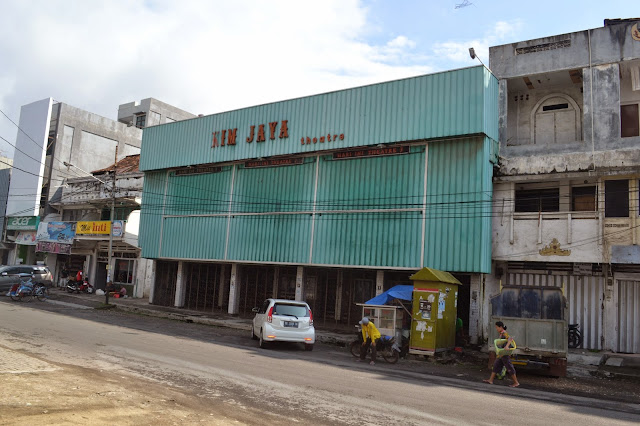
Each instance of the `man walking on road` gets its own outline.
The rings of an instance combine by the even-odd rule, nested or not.
[[[360,322],[362,329],[363,342],[360,353],[360,361],[364,361],[366,359],[366,355],[370,345],[371,347],[371,360],[370,365],[375,365],[376,357],[376,342],[380,339],[381,335],[380,333],[373,323],[365,316]]]

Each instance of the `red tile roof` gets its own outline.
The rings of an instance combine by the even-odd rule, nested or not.
[[[135,155],[130,155],[117,162],[117,163],[106,168],[100,169],[92,172],[92,174],[102,174],[112,172],[115,168],[116,174],[130,173],[139,172],[140,153]]]

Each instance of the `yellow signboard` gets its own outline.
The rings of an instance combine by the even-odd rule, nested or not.
[[[110,233],[111,224],[110,221],[78,221],[76,228],[76,235],[109,235]]]

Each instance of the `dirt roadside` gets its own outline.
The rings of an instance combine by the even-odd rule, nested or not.
[[[173,425],[196,424],[229,425],[255,424],[256,414],[250,409],[239,410],[230,403],[214,404],[190,393],[158,383],[123,374],[60,364],[56,364],[13,350],[0,347],[0,352],[12,361],[0,369],[0,419],[1,425],[48,425],[52,424],[113,425]]]

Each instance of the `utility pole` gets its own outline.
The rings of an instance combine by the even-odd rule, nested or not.
[[[112,268],[113,246],[113,234],[114,216],[116,193],[116,177],[117,165],[118,145],[116,145],[115,151],[114,168],[113,172],[111,209],[110,212],[110,221],[109,244],[108,252],[107,275],[107,281],[105,289],[105,304],[109,305],[109,291],[113,289],[112,278]]]

